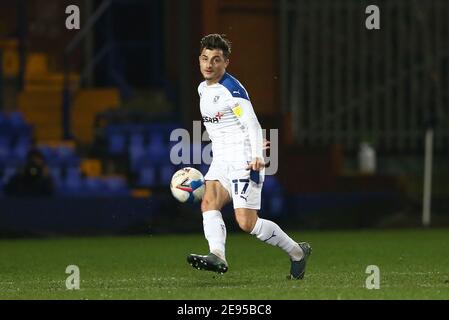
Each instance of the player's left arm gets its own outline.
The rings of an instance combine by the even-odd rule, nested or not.
[[[250,101],[245,99],[237,99],[238,104],[233,107],[233,111],[235,115],[239,118],[240,122],[248,129],[249,137],[251,148],[251,156],[252,160],[247,169],[259,171],[265,166],[263,155],[264,142],[263,138],[262,129],[255,113],[252,105]]]

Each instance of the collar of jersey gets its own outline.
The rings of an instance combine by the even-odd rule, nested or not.
[[[222,85],[223,82],[228,78],[229,78],[229,74],[226,72],[225,72],[221,79],[220,80],[220,81],[211,85],[208,85],[206,80],[206,83],[205,81],[206,87],[212,87],[220,85]]]

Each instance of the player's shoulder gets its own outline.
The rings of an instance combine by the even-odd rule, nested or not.
[[[201,82],[198,86],[198,92],[201,93],[206,86],[206,81]]]
[[[242,84],[234,77],[228,73],[226,72],[222,78],[219,82],[220,85],[234,97],[237,98],[241,98],[245,99],[249,101],[249,96],[246,90]]]

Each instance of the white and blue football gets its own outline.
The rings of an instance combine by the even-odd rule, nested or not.
[[[194,168],[189,167],[185,167],[177,171],[172,177],[170,185],[170,188],[173,195],[177,200],[183,203],[186,202],[192,203],[197,202],[201,200],[204,194],[205,190],[205,183],[204,178],[201,172]]]

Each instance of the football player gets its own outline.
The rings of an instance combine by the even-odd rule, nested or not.
[[[261,194],[264,178],[263,139],[262,130],[254,111],[248,92],[238,80],[226,71],[231,51],[231,45],[224,35],[211,34],[204,37],[201,41],[199,64],[204,80],[198,87],[202,119],[212,143],[213,160],[205,177],[206,183],[205,193],[201,205],[205,238],[209,244],[210,253],[206,255],[190,254],[186,259],[194,268],[222,273],[229,269],[225,254],[226,228],[220,210],[228,203],[232,201],[236,220],[242,230],[271,245],[279,247],[289,255],[291,263],[289,279],[303,279],[307,260],[312,251],[310,245],[305,242],[296,243],[275,222],[257,217],[261,202]]]

